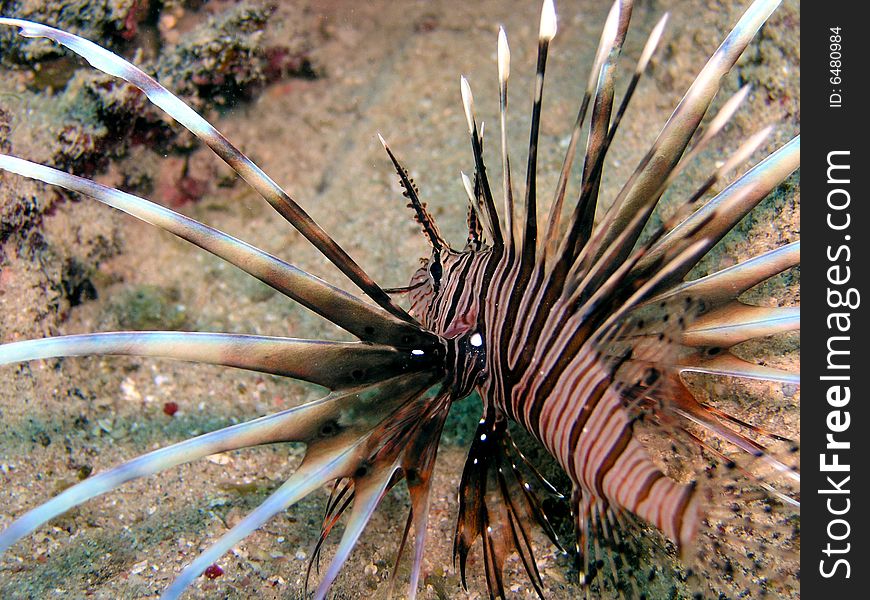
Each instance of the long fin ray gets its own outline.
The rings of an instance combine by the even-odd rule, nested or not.
[[[389,347],[352,342],[337,342],[251,335],[197,332],[142,331],[138,332],[116,332],[62,336],[0,344],[0,365],[18,362],[59,357],[101,355],[120,355],[161,357],[193,362],[222,365],[288,377],[317,384],[333,390],[361,385],[384,379],[384,373],[402,374],[414,369],[416,355]]]
[[[800,329],[800,307],[762,307],[746,305],[740,302],[733,302],[696,318],[683,333],[682,344],[687,346],[718,347],[729,347],[750,339],[769,336],[778,333]]]
[[[482,204],[479,208],[479,215],[484,223],[488,225],[490,242],[495,248],[502,249],[504,241],[501,226],[489,183],[483,156],[483,150],[482,125],[479,130],[474,115],[473,97],[470,86],[466,78],[461,76],[460,83],[461,97],[470,135],[475,166],[475,181],[479,188]],[[476,194],[472,194],[472,206],[475,206]]]
[[[756,0],[743,15],[702,69],[667,122],[646,156],[620,192],[600,226],[605,235],[596,246],[596,253],[604,252],[616,236],[620,234],[637,213],[640,207],[650,201],[650,194],[655,194],[679,160],[718,90],[721,79],[732,67],[761,26],[779,4],[781,0]],[[623,249],[625,256],[631,251],[630,245]],[[637,229],[635,236],[640,234],[642,227]]]
[[[551,0],[544,0],[542,8],[539,30],[536,72],[531,119],[524,202],[525,223],[522,227],[521,268],[525,274],[524,279],[528,279],[534,266],[538,242],[537,219],[537,159],[545,74],[549,46],[557,31],[557,26],[555,8]]]
[[[89,196],[101,202],[171,233],[221,258],[245,271],[289,297],[354,334],[361,339],[398,344],[403,338],[412,344],[421,342],[427,337],[420,328],[374,307],[338,288],[234,237],[152,202],[80,177],[15,157],[0,155],[0,168]]]
[[[53,518],[91,499],[117,488],[131,480],[151,475],[169,468],[213,454],[297,437],[301,439],[305,431],[293,431],[293,426],[299,424],[307,414],[311,416],[324,411],[328,402],[327,398],[305,405],[205,434],[140,456],[111,469],[88,478],[22,515],[0,533],[0,555],[16,542]]]
[[[700,278],[683,283],[654,298],[649,302],[655,302],[676,297],[688,297],[704,303],[708,309],[736,299],[744,292],[775,275],[800,264],[800,241],[798,240],[756,256],[735,265]]]
[[[391,299],[333,239],[276,183],[193,109],[144,72],[119,56],[85,39],[70,33],[26,20],[7,18],[0,18],[0,25],[19,27],[21,36],[48,38],[66,47],[86,60],[96,69],[124,80],[138,88],[155,104],[205,143],[236,172],[328,259],[376,303],[397,318],[413,323],[413,319],[402,309],[393,303]]]
[[[562,209],[567,189],[568,182],[576,151],[576,147],[579,142],[584,121],[598,81],[600,73],[615,41],[616,25],[610,22],[619,17],[612,12],[618,8],[618,2],[613,5],[606,25],[603,29],[584,94],[577,114],[556,187],[555,196],[550,208],[546,238],[546,245],[544,249],[545,256],[551,255],[557,250]]]
[[[800,136],[798,135],[766,158],[750,169],[667,234],[649,250],[648,256],[639,262],[637,269],[641,271],[647,269],[664,254],[689,243],[698,236],[708,237],[714,245],[778,185],[800,165]],[[693,265],[689,265],[687,269],[677,272],[669,281],[677,284],[689,271]]]
[[[355,478],[353,506],[346,526],[333,559],[313,596],[313,600],[323,600],[342,567],[350,554],[388,487],[396,468],[395,463],[375,469],[364,477]]]
[[[354,451],[357,447],[358,443],[326,458],[321,457],[316,461],[304,462],[290,478],[268,498],[228,532],[201,554],[189,565],[183,571],[161,595],[161,600],[176,600],[208,566],[216,561],[236,544],[246,538],[276,515],[294,504],[323,485],[324,481],[335,478],[344,472],[355,460]]]
[[[680,372],[693,372],[714,375],[719,375],[776,382],[795,385],[800,384],[800,373],[796,373],[752,363],[738,357],[729,352],[721,352],[712,357],[700,351],[696,351],[680,357],[676,364],[676,366]]]

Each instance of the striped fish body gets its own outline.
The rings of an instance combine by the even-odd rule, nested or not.
[[[541,287],[523,280],[521,262],[508,254],[470,249],[431,259],[411,279],[413,290],[411,313],[429,329],[455,344],[453,375],[460,380],[457,398],[469,392],[471,383],[484,401],[484,413],[495,416],[480,423],[475,440],[480,445],[482,435],[493,450],[479,448],[479,453],[498,452],[504,416],[525,427],[559,463],[574,484],[574,507],[585,538],[587,519],[610,510],[637,515],[681,545],[689,544],[697,534],[701,513],[694,483],[680,483],[666,476],[651,459],[643,445],[633,436],[633,418],[625,403],[630,391],[618,380],[615,360],[588,338],[593,323],[602,321],[606,314],[582,317],[568,307],[568,299],[560,298],[551,307],[535,303]],[[477,346],[470,342],[475,334],[482,342]]]
[[[785,473],[791,470],[754,441],[723,424],[732,418],[699,404],[682,381],[682,372],[691,371],[783,381],[790,376],[741,361],[726,351],[736,342],[794,328],[795,323],[755,327],[736,298],[742,291],[798,263],[797,248],[783,248],[697,282],[682,283],[689,271],[726,232],[799,164],[799,139],[793,140],[696,210],[694,206],[723,174],[750,155],[766,132],[751,137],[674,215],[640,241],[645,227],[669,183],[730,117],[746,91],[736,94],[696,137],[696,131],[717,90],[719,83],[777,3],[758,1],[749,8],[695,80],[654,145],[597,225],[595,220],[603,158],[660,29],[654,29],[622,106],[613,107],[613,67],[631,16],[631,1],[615,3],[605,28],[587,95],[582,104],[544,236],[538,232],[535,174],[538,130],[547,50],[555,28],[545,6],[542,19],[524,202],[516,222],[504,132],[507,52],[499,39],[505,223],[498,218],[483,163],[483,141],[474,116],[469,84],[462,79],[462,93],[475,161],[474,181],[463,176],[470,204],[468,244],[463,252],[448,250],[429,216],[418,210],[418,218],[433,245],[433,254],[411,280],[411,313],[452,347],[450,376],[458,382],[455,399],[475,387],[485,408],[468,455],[460,487],[455,551],[462,573],[472,544],[481,537],[489,591],[502,596],[501,570],[507,555],[516,550],[539,593],[540,585],[525,524],[533,520],[555,537],[537,492],[549,488],[510,440],[506,423],[513,420],[540,441],[572,481],[571,503],[577,536],[576,547],[589,574],[588,544],[595,545],[598,532],[618,542],[608,529],[638,519],[659,529],[684,552],[699,538],[713,487],[696,483],[694,473],[664,472],[661,457],[652,458],[638,423],[647,419],[665,434],[709,450],[705,440],[685,426],[688,421]],[[564,184],[588,101],[592,115],[579,199],[567,225],[560,226]],[[726,323],[722,330],[741,330],[700,340],[691,328],[694,321]],[[402,181],[413,203],[412,184]],[[730,470],[733,462],[718,454]]]

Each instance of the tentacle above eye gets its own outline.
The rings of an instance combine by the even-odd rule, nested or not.
[[[351,342],[335,342],[264,336],[219,333],[150,331],[146,332],[115,332],[64,336],[17,342],[0,345],[0,364],[67,356],[118,355],[162,357],[194,362],[223,365],[288,377],[317,384],[333,390],[360,385],[383,379],[385,373],[406,373],[425,368],[428,362],[424,356],[397,350],[391,347]]]
[[[381,307],[399,319],[409,322],[414,321],[403,309],[393,303],[391,299],[335,241],[276,183],[193,109],[175,96],[153,78],[119,56],[87,40],[70,33],[40,24],[20,19],[0,18],[0,25],[6,25],[20,28],[20,34],[26,37],[44,37],[63,45],[84,58],[95,68],[108,74],[122,79],[139,88],[151,101],[184,126],[205,143],[232,168],[277,211],[352,281]]]
[[[27,177],[90,196],[101,202],[171,233],[210,252],[252,275],[282,293],[364,340],[406,346],[424,343],[425,334],[419,327],[401,320],[251,245],[211,227],[152,202],[83,178],[12,156],[0,155],[0,168]]]

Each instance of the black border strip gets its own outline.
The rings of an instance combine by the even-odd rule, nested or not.
[[[802,232],[802,399],[802,473],[808,481],[802,487],[801,585],[803,598],[866,598],[866,550],[870,545],[867,527],[870,489],[870,410],[862,374],[870,367],[869,338],[865,336],[870,299],[870,241],[868,207],[870,184],[870,163],[868,159],[867,114],[870,102],[865,83],[870,61],[870,36],[862,12],[863,3],[840,0],[829,2],[805,2],[802,8],[802,99],[807,117],[803,123],[802,190],[802,222],[810,224]],[[836,461],[848,466],[849,471],[823,470],[823,461],[830,465]],[[828,434],[834,441],[850,447],[828,448]],[[839,82],[835,71],[838,51],[841,55]],[[829,170],[829,163],[848,167]],[[846,386],[851,396],[846,403]]]

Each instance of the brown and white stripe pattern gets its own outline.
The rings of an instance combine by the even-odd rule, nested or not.
[[[628,100],[624,101],[612,125],[609,118],[613,96],[613,66],[631,16],[631,1],[616,2],[605,29],[595,66],[602,76],[590,76],[593,118],[578,209],[560,243],[557,217],[545,240],[537,240],[534,169],[547,48],[555,28],[544,4],[524,209],[526,220],[515,233],[508,157],[503,153],[507,232],[483,251],[473,249],[433,258],[412,280],[412,314],[445,340],[480,333],[486,358],[477,387],[489,414],[502,415],[521,424],[538,439],[558,461],[574,483],[574,509],[582,538],[587,534],[587,524],[607,514],[634,515],[657,527],[682,548],[694,541],[703,517],[700,489],[694,482],[677,482],[659,469],[635,434],[633,420],[646,411],[668,418],[686,393],[679,378],[679,360],[694,343],[687,329],[697,313],[710,311],[734,298],[682,295],[683,302],[649,303],[656,294],[665,297],[712,244],[710,229],[727,230],[740,218],[715,209],[721,202],[717,195],[698,212],[694,225],[675,227],[710,185],[703,186],[676,220],[666,223],[642,248],[633,248],[659,197],[685,163],[681,158],[719,86],[712,84],[726,73],[777,3],[760,1],[753,4],[699,76],[647,157],[606,216],[604,228],[591,229],[602,162]],[[751,171],[731,187],[754,187],[751,198],[742,197],[744,207],[755,203],[798,165],[794,150],[769,157],[760,179]],[[481,170],[480,146],[468,82],[462,79],[462,91],[477,168]],[[500,106],[505,110],[509,53],[504,32],[499,33]],[[709,126],[695,152],[715,135],[745,95],[742,89]],[[631,84],[632,91],[662,33],[664,18],[653,30]],[[500,417],[485,416],[478,430],[481,440],[492,442]],[[753,284],[794,263],[772,265],[772,259],[754,269]],[[483,442],[476,439],[466,467],[466,476],[478,466]],[[443,275],[436,285],[429,271],[437,259]],[[771,318],[765,324],[781,332],[787,327]],[[731,163],[744,161],[747,148],[740,149]],[[556,204],[564,197],[564,183],[560,182]],[[520,552],[521,541],[516,536],[512,546]],[[755,377],[771,377],[758,367]],[[757,140],[749,140],[746,147],[757,148]],[[465,536],[470,522],[459,526]],[[663,156],[651,163],[653,151]],[[487,531],[481,530],[486,552]],[[492,200],[480,193],[488,207]],[[576,128],[582,125],[584,106]]]
[[[581,553],[591,533],[636,517],[655,526],[682,548],[694,541],[704,517],[700,484],[672,479],[652,460],[635,427],[644,416],[678,430],[688,420],[799,482],[799,477],[760,445],[727,425],[737,419],[698,403],[681,383],[683,370],[795,383],[796,375],[746,362],[728,352],[736,342],[797,328],[796,309],[747,309],[737,298],[743,291],[799,263],[798,242],[687,284],[682,280],[709,248],[799,165],[799,137],[786,144],[695,211],[694,204],[758,146],[766,131],[750,137],[686,202],[682,210],[639,243],[644,226],[676,174],[720,130],[747,92],[740,91],[699,134],[698,128],[724,77],[779,2],[755,0],[704,68],[598,226],[594,225],[604,159],[632,94],[662,34],[665,18],[653,28],[619,108],[614,112],[614,69],[633,12],[631,0],[615,0],[602,34],[543,235],[539,238],[536,168],[547,53],[557,30],[553,0],[543,1],[523,206],[515,207],[505,133],[510,56],[505,31],[499,30],[498,53],[504,223],[499,217],[484,165],[482,130],[475,119],[470,83],[461,78],[461,91],[475,165],[474,178],[462,177],[470,202],[468,243],[461,252],[448,247],[407,173],[381,138],[433,252],[404,289],[384,291],[282,190],[214,128],[151,77],[118,56],[72,34],[26,21],[0,18],[27,36],[52,38],[85,58],[95,67],[130,82],[212,148],[375,303],[376,307],[237,239],[140,198],[18,158],[0,155],[0,168],[82,193],[170,232],[235,265],[358,337],[359,344],[224,334],[118,332],[0,344],[0,364],[57,356],[120,354],[169,357],[234,366],[314,382],[331,390],[327,397],[292,410],[207,434],[139,457],[78,484],[20,517],[0,533],[0,552],[52,518],[127,481],[215,452],[283,441],[305,442],[308,450],[301,467],[261,505],[185,568],[163,597],[176,598],[204,568],[275,515],[330,480],[343,482],[331,502],[320,543],[346,508],[351,514],[334,558],[314,595],[323,598],[386,490],[405,477],[411,498],[416,539],[409,596],[416,594],[438,439],[450,404],[477,389],[485,405],[460,484],[455,550],[464,583],[466,558],[477,537],[482,537],[485,573],[491,596],[505,596],[500,573],[509,552],[517,551],[539,595],[542,587],[526,528],[533,520],[556,538],[539,495],[558,495],[510,440],[506,423],[511,419],[536,437],[565,470],[573,485],[571,497]],[[563,233],[560,224],[572,161],[590,105],[591,115],[579,194]],[[388,292],[409,294],[410,313],[395,304]]]

